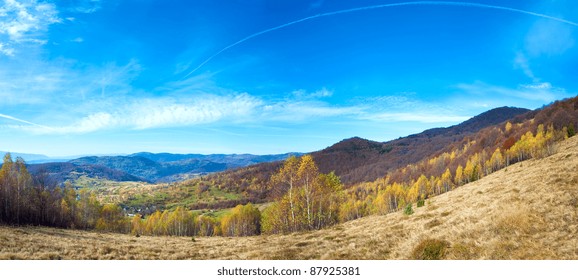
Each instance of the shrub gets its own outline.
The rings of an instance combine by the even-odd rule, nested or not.
[[[420,207],[423,207],[425,205],[425,201],[424,199],[420,199],[421,200],[418,200],[417,205],[418,209]]]
[[[414,213],[413,208],[412,210],[412,205],[410,202],[409,205],[408,203],[404,209],[404,214],[406,215],[410,215]]]
[[[567,133],[568,137],[572,137],[576,134],[575,131],[574,125],[572,123],[568,126],[567,131]]]
[[[425,239],[420,242],[414,249],[412,253],[412,259],[421,260],[440,260],[444,258],[446,253],[446,249],[449,247],[449,243],[447,241],[435,239]]]

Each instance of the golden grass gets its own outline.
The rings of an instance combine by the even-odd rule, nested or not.
[[[449,246],[449,243],[443,240],[435,239],[426,239],[419,242],[412,252],[412,258],[416,260],[440,260],[445,258],[446,251]]]
[[[424,240],[437,240],[444,245],[441,257],[448,259],[578,259],[578,137],[573,137],[561,144],[557,154],[538,160],[531,160],[512,166],[450,192],[428,200],[424,207],[414,208],[415,213],[409,216],[401,212],[380,216],[371,216],[319,231],[279,235],[234,238],[224,237],[197,237],[194,242],[188,237],[136,237],[128,235],[32,227],[0,227],[0,259],[411,259]]]

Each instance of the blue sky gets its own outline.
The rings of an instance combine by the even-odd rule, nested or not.
[[[578,1],[500,1],[454,2],[422,1],[393,5],[402,1],[327,1],[202,0],[198,1],[112,0],[78,0],[56,1],[26,0],[0,0],[0,150],[56,156],[95,154],[124,154],[142,151],[185,153],[249,153],[260,154],[315,151],[354,136],[380,141],[391,140],[430,128],[453,125],[495,107],[513,106],[536,109],[555,100],[578,95]]]

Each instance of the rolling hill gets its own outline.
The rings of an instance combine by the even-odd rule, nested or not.
[[[143,179],[141,178],[116,169],[111,169],[104,166],[92,165],[78,165],[68,162],[54,162],[52,163],[32,164],[28,165],[28,169],[31,174],[34,174],[35,177],[40,178],[45,181],[46,186],[56,186],[68,180],[73,181],[83,176],[89,175],[93,178],[102,178],[110,180],[122,182],[125,181],[143,181]]]
[[[258,163],[283,160],[292,154],[268,155],[232,154],[228,155],[222,154],[203,155],[195,154],[177,154],[161,153],[157,154],[144,152],[125,156],[116,156],[84,157],[69,161],[70,163],[78,165],[92,165],[103,166],[112,169],[122,171],[140,178],[145,181],[157,183],[162,182],[170,182],[181,181],[198,175],[223,171],[234,168],[243,167]]]
[[[82,176],[96,179],[100,178],[113,181],[137,181],[153,183],[161,183],[181,181],[200,175],[246,166],[258,163],[283,160],[292,154],[267,155],[233,154],[229,155],[221,154],[208,155],[190,154],[176,154],[162,153],[158,154],[142,152],[125,156],[88,156],[62,162],[50,162],[29,164],[29,168],[32,174],[39,175],[48,175],[53,183],[59,184],[67,180],[74,180]],[[47,161],[46,157],[43,161]]]
[[[427,200],[424,207],[416,208],[414,214],[408,216],[400,212],[379,216],[370,216],[318,231],[279,235],[244,237],[197,237],[195,243],[184,237],[136,237],[124,234],[98,233],[36,227],[0,227],[0,259],[276,259],[411,259],[423,253],[423,244],[441,244],[441,259],[578,259],[578,142],[578,137],[573,137],[561,143],[556,154],[540,159],[533,159],[516,164],[452,191]]]

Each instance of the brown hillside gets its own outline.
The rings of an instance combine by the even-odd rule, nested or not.
[[[330,147],[312,154],[321,172],[327,173],[333,171],[348,185],[362,182],[371,181],[384,176],[388,172],[431,157],[444,151],[447,147],[460,142],[467,136],[471,136],[483,129],[494,126],[521,115],[532,112],[526,109],[509,107],[501,107],[490,110],[457,125],[445,128],[434,128],[409,136],[386,142],[375,142],[356,137],[344,140]]]
[[[415,213],[409,216],[399,212],[382,216],[370,216],[323,230],[283,235],[232,238],[216,237],[196,238],[195,243],[189,238],[165,237],[136,237],[119,234],[105,234],[57,229],[28,227],[22,228],[0,227],[0,259],[89,259],[93,258],[106,259],[408,259],[421,242],[432,239],[443,245],[445,254],[441,258],[454,259],[578,259],[578,171],[578,137],[573,137],[560,144],[557,154],[541,159],[533,159],[516,164],[450,192],[427,200],[424,207],[414,208]]]
[[[357,138],[346,139],[332,146],[320,151],[312,153],[321,172],[335,171],[346,185],[352,185],[362,182],[373,181],[410,164],[429,159],[445,152],[451,152],[462,148],[464,144],[472,140],[478,141],[470,152],[477,152],[485,149],[492,152],[497,148],[503,148],[504,144],[508,137],[518,140],[520,136],[528,131],[535,132],[538,125],[543,124],[545,128],[551,125],[556,129],[560,130],[571,125],[578,128],[578,96],[553,103],[543,108],[531,111],[519,108],[503,107],[490,110],[457,125],[445,128],[436,128],[427,130],[423,132],[383,143]],[[519,125],[521,129],[504,134],[504,128],[506,121]],[[435,174],[424,174],[428,176],[440,176]],[[449,166],[454,171],[456,166]]]

